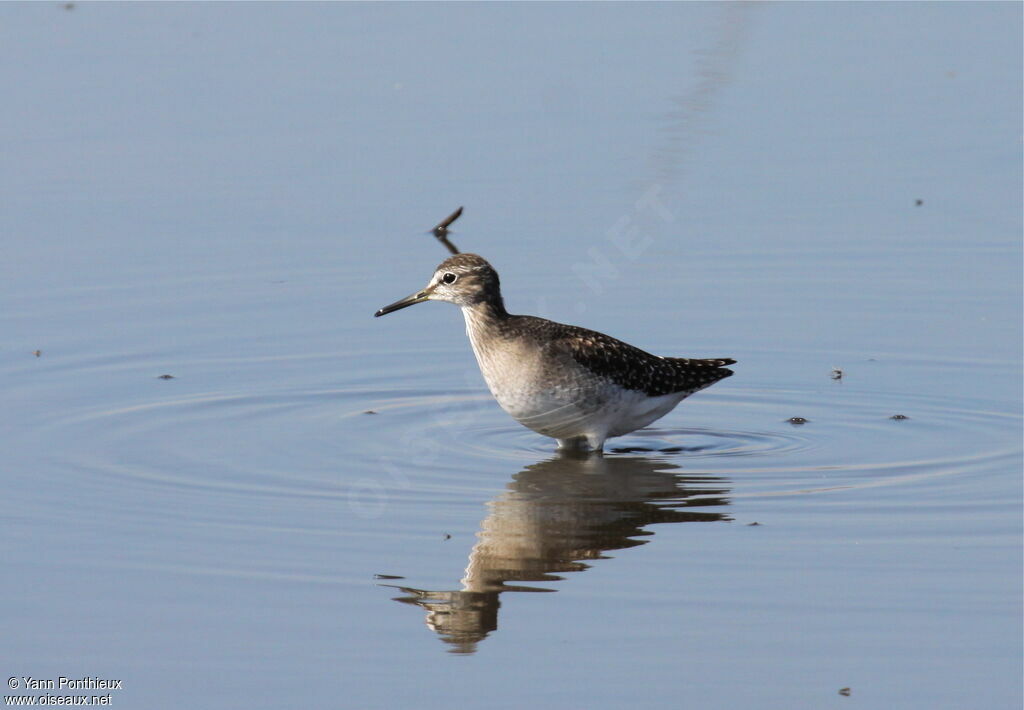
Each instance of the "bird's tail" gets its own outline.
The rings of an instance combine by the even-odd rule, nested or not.
[[[727,358],[697,359],[681,358],[666,358],[674,361],[687,370],[696,387],[695,391],[709,386],[734,374],[732,370],[725,366],[735,364],[735,359]]]

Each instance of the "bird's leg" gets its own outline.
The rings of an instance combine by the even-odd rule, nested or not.
[[[586,452],[603,453],[603,447],[604,437],[594,434],[589,434],[565,439],[557,439],[558,443],[558,450],[565,452]]]
[[[592,452],[599,454],[603,454],[603,445],[606,437],[603,435],[592,433],[586,435],[585,438],[587,445]]]
[[[565,451],[579,451],[586,450],[588,446],[586,438],[582,436],[564,439],[557,439],[558,443],[558,449]]]

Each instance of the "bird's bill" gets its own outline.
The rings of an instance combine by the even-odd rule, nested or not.
[[[424,290],[411,295],[384,307],[375,312],[374,316],[379,317],[428,300],[429,300],[429,291]]]

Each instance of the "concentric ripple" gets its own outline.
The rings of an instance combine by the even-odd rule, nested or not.
[[[554,442],[523,428],[506,416],[486,393],[471,389],[449,392],[363,388],[240,394],[212,392],[109,408],[86,409],[50,423],[45,434],[88,442],[65,455],[68,470],[88,471],[92,485],[158,487],[165,492],[198,491],[210,498],[285,497],[315,501],[348,500],[370,488],[386,490],[389,502],[478,502],[524,466],[555,455]],[[962,402],[955,408],[946,401],[888,393],[860,393],[823,403],[815,391],[734,388],[723,393],[701,393],[651,428],[609,441],[607,457],[639,456],[669,462],[691,474],[730,478],[736,495],[762,496],[903,483],[910,479],[977,472],[1021,454],[1012,434],[1020,420],[978,402]],[[798,411],[806,423],[796,427],[785,414]],[[678,420],[701,422],[701,426],[671,426]]]

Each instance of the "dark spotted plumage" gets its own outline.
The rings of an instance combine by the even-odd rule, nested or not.
[[[600,451],[606,438],[636,430],[662,417],[685,397],[733,374],[726,366],[736,362],[730,358],[698,359],[659,357],[601,333],[532,316],[512,315],[505,310],[497,272],[480,256],[465,253],[454,255],[438,266],[429,284],[421,291],[377,311],[378,316],[427,300],[443,300],[463,307],[468,334],[485,380],[500,405],[520,423],[542,434],[556,438],[563,447],[585,445]]]
[[[693,393],[733,374],[726,366],[735,363],[734,359],[696,359],[659,357],[600,332],[531,316],[507,315],[498,321],[497,330],[507,337],[526,337],[536,341],[537,347],[554,354],[565,353],[596,376],[603,377],[623,388],[640,392],[652,397],[681,392]]]

